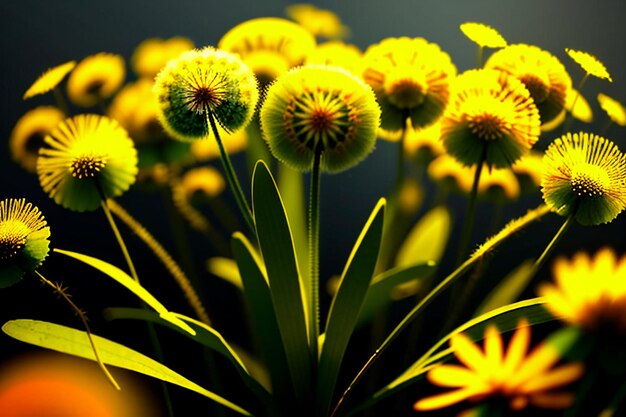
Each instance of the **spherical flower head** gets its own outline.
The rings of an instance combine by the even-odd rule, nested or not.
[[[567,95],[572,86],[571,78],[562,63],[552,54],[533,45],[517,44],[508,46],[493,53],[483,67],[504,71],[522,81],[528,90],[539,111],[542,124],[552,121],[565,109]]]
[[[206,138],[209,134],[208,113],[210,112],[224,129],[232,132],[243,128],[251,121],[259,96],[257,82],[250,68],[238,57],[231,53],[210,47],[206,47],[202,49],[185,52],[175,59],[170,61],[159,73],[155,79],[154,92],[158,105],[158,117],[164,128],[172,137],[184,141],[190,141]]]
[[[455,389],[447,392],[420,399],[414,405],[415,411],[425,411],[444,408],[467,400],[471,402],[482,402],[492,398],[501,398],[507,400],[510,409],[514,411],[523,410],[529,405],[547,409],[565,409],[575,401],[573,393],[558,390],[578,380],[582,376],[584,369],[583,363],[574,362],[556,366],[562,357],[557,347],[547,342],[542,343],[529,352],[531,330],[524,318],[518,325],[506,349],[500,333],[495,326],[491,325],[486,328],[483,349],[473,343],[469,337],[463,334],[454,335],[449,343],[460,364],[445,364],[436,366],[428,372],[427,377],[431,383]]]
[[[543,198],[547,205],[563,216],[574,214],[576,220],[582,225],[596,225],[612,221],[626,206],[626,158],[613,142],[597,135],[581,132],[574,134],[568,133],[557,139],[547,148],[543,160],[545,170],[541,181]]]
[[[41,148],[37,164],[37,171],[42,188],[58,204],[73,211],[83,211],[94,210],[100,207],[101,198],[114,198],[126,191],[135,181],[137,173],[137,153],[133,143],[126,131],[115,120],[102,116],[90,114],[82,114],[62,121],[45,139],[46,147]]]
[[[540,120],[537,108],[524,85],[516,78],[502,71],[487,69],[469,70],[458,76],[454,82],[452,95],[448,106],[441,120],[441,135],[446,151],[461,163],[468,166],[475,165],[483,159],[489,167],[503,168],[511,165],[528,152],[538,139],[540,132]]]
[[[362,52],[357,46],[337,40],[320,43],[306,58],[305,64],[329,65],[343,68],[358,76],[362,73]]]
[[[449,84],[456,75],[456,69],[447,53],[441,50],[439,46],[422,38],[389,38],[367,48],[363,57],[363,78],[373,89],[382,110],[381,127],[386,130],[395,131],[404,129],[408,118],[415,129],[426,127],[434,122],[442,115],[449,101]]]
[[[286,8],[286,15],[295,21],[315,36],[330,38],[345,38],[349,33],[349,29],[342,23],[340,18],[335,13],[330,10],[319,8],[311,4],[305,3],[292,4]]]
[[[24,199],[14,199],[10,198],[0,201],[0,289],[9,286],[20,280],[26,272],[31,272],[41,265],[49,251],[49,241],[50,231],[44,218],[39,209]]]
[[[598,102],[603,110],[605,111],[611,120],[613,122],[621,126],[626,126],[626,110],[622,104],[618,101],[600,92],[597,97]]]
[[[39,106],[25,113],[16,123],[9,138],[9,148],[13,160],[17,162],[26,170],[31,173],[35,174],[39,148],[44,145],[44,137],[63,120],[66,118],[65,114],[57,108],[52,106]]]
[[[49,69],[39,76],[23,95],[24,100],[31,98],[38,95],[47,93],[59,85],[66,75],[74,69],[76,65],[76,61],[70,61]]]
[[[315,37],[307,30],[298,24],[283,18],[267,17],[249,19],[237,25],[224,34],[218,43],[218,48],[222,50],[237,54],[253,71],[262,87],[266,86],[278,77],[292,68],[302,64],[310,52],[315,48],[316,42]]]
[[[475,43],[480,47],[497,48],[502,48],[507,46],[507,42],[497,30],[490,26],[482,23],[474,22],[465,22],[459,27],[465,36]]]
[[[552,270],[553,283],[541,283],[538,289],[538,294],[546,299],[546,307],[554,316],[559,318],[566,323],[580,327],[590,333],[611,338],[626,339],[626,255],[619,258],[611,248],[606,247],[599,250],[592,256],[584,252],[578,252],[570,259],[561,256],[555,260]]]
[[[342,171],[354,165],[363,159],[373,150],[380,117],[380,110],[373,92],[366,84],[345,70],[335,67],[310,65],[296,68],[278,79],[268,89],[265,101],[260,112],[260,118],[263,135],[273,155],[281,161],[297,170],[306,171],[311,169],[316,151],[321,153],[321,169],[331,172]]]
[[[122,85],[126,75],[125,62],[121,55],[103,52],[84,58],[76,67],[69,76],[67,84],[67,94],[71,102],[80,107],[90,107],[94,106],[113,95]]]
[[[591,75],[601,79],[605,79],[612,83],[612,79],[608,71],[603,63],[598,59],[594,56],[586,52],[566,48],[565,51],[586,73],[587,75]]]
[[[141,42],[135,49],[131,57],[131,66],[134,72],[141,78],[152,80],[165,65],[172,59],[176,58],[182,53],[194,48],[194,44],[192,40],[188,38],[180,36],[176,36],[168,39],[154,38],[148,38]]]

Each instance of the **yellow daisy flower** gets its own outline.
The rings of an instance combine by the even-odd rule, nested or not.
[[[294,69],[280,78],[267,90],[266,99],[260,111],[260,120],[264,138],[268,142],[270,150],[276,158],[295,169],[303,171],[311,170],[316,152],[322,153],[320,167],[327,171],[336,172],[349,168],[363,159],[373,150],[379,125],[380,110],[373,92],[369,86],[347,71],[337,67],[308,65]]]
[[[45,138],[46,147],[41,148],[37,164],[37,171],[40,183],[44,191],[59,204],[66,208],[77,211],[95,210],[100,206],[101,198],[113,198],[122,194],[135,182],[137,171],[137,154],[132,141],[125,130],[114,120],[107,117],[88,114],[66,119]]]
[[[315,36],[330,38],[344,38],[349,34],[349,29],[342,23],[340,18],[335,13],[330,10],[319,8],[311,4],[306,3],[292,4],[286,8],[286,12],[287,16],[295,21]]]
[[[543,160],[545,170],[541,181],[543,198],[547,205],[561,215],[566,216],[573,214],[578,222],[584,225],[596,225],[612,221],[626,206],[626,157],[612,141],[596,135],[582,132],[574,134],[568,133],[557,139],[547,148]]]
[[[85,107],[90,107],[95,105],[110,97],[120,88],[124,81],[126,75],[125,62],[121,55],[103,52],[84,58],[71,73],[67,83],[67,89],[68,97],[72,103],[78,106]]]
[[[539,111],[542,124],[552,121],[565,109],[567,95],[572,86],[572,81],[563,64],[552,54],[536,46],[523,44],[514,44],[497,51],[489,57],[484,67],[496,69],[504,71],[519,79],[527,88]]]
[[[588,75],[592,75],[598,78],[607,80],[612,83],[612,79],[608,71],[603,63],[594,56],[586,52],[566,48],[565,51],[586,73]]]
[[[567,323],[580,327],[591,333],[609,333],[613,336],[626,337],[626,255],[619,258],[611,248],[606,247],[601,249],[591,256],[583,252],[578,252],[570,259],[559,257],[553,264],[553,273],[554,283],[541,283],[538,289],[538,294],[546,299],[546,307],[555,316]]]
[[[279,76],[285,73],[290,69],[303,63],[308,54],[315,48],[316,42],[315,37],[307,30],[296,23],[280,18],[268,17],[264,18],[256,18],[243,22],[229,30],[219,41],[218,48],[239,55],[244,62],[252,69],[262,87],[268,85]]]
[[[600,92],[597,97],[598,102],[601,107],[607,114],[611,120],[613,122],[621,126],[626,126],[626,110],[622,104],[618,101]]]
[[[131,57],[131,66],[134,72],[141,78],[145,78],[152,80],[165,65],[172,59],[176,58],[182,53],[194,48],[194,44],[192,40],[188,38],[180,36],[176,36],[168,39],[154,38],[148,38],[141,42],[135,49]]]
[[[465,22],[459,27],[465,36],[475,43],[480,47],[497,48],[502,48],[507,46],[507,42],[497,30],[492,27],[485,24],[474,22]]]
[[[76,65],[76,61],[70,61],[49,69],[36,79],[34,83],[27,89],[23,96],[24,100],[34,97],[34,96],[46,93],[58,86],[60,82],[64,79],[66,75],[72,71]]]
[[[463,164],[469,166],[485,161],[489,167],[508,167],[528,152],[538,139],[540,132],[540,122],[539,113],[528,91],[518,79],[504,72],[490,69],[469,70],[458,76],[454,83],[450,102],[441,120],[441,136],[447,152]]]
[[[456,68],[447,53],[441,50],[439,46],[422,38],[389,38],[368,47],[363,56],[363,79],[373,88],[382,110],[381,127],[389,131],[397,131],[405,128],[407,119],[411,120],[413,128],[423,128],[435,122],[443,113],[449,101],[449,84],[456,75]]]
[[[217,169],[208,166],[189,169],[183,176],[179,184],[185,195],[188,200],[192,200],[195,196],[200,195],[206,198],[216,197],[224,191],[226,185],[223,177]]]
[[[524,318],[518,325],[505,351],[502,336],[495,326],[491,325],[486,328],[483,351],[464,334],[453,335],[450,344],[456,357],[460,361],[460,365],[448,364],[439,365],[428,372],[427,377],[432,384],[456,389],[418,400],[414,405],[415,411],[425,411],[443,408],[465,401],[479,402],[498,397],[506,399],[511,410],[518,411],[525,409],[529,405],[549,409],[563,409],[569,407],[574,401],[573,393],[556,390],[568,385],[580,378],[584,369],[583,364],[578,362],[555,366],[561,360],[561,354],[555,346],[546,342],[539,345],[529,352],[531,330]]]
[[[362,51],[356,45],[350,44],[337,40],[333,40],[318,45],[305,59],[305,64],[331,65],[343,68],[360,77],[362,70]]]
[[[44,137],[66,117],[64,113],[56,107],[50,106],[39,106],[25,113],[16,123],[9,138],[9,148],[13,160],[17,162],[25,169],[30,172],[35,174],[39,148],[44,144]]]
[[[40,210],[24,199],[16,199],[11,198],[0,201],[0,289],[18,282],[26,272],[32,272],[43,262],[49,251],[49,242],[50,230]]]

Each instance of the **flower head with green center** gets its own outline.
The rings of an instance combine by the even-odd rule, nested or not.
[[[249,66],[256,76],[262,88],[267,86],[279,76],[285,73],[290,69],[302,64],[310,52],[315,48],[316,42],[315,37],[307,30],[298,24],[286,19],[271,17],[249,19],[232,28],[221,38],[218,44],[219,49],[233,53],[238,54],[245,63]]]
[[[103,52],[84,58],[76,67],[69,76],[67,84],[67,91],[69,100],[78,106],[85,107],[95,106],[113,95],[122,85],[126,76],[125,62],[121,55]]]
[[[20,280],[25,273],[34,271],[43,262],[49,251],[49,241],[50,231],[44,218],[39,209],[24,199],[11,199],[0,200],[0,288],[9,286]]]
[[[194,45],[193,41],[185,37],[177,36],[168,39],[154,38],[148,38],[141,42],[135,49],[131,58],[131,65],[134,72],[141,78],[145,78],[152,81],[158,73],[170,60],[175,58],[184,52],[193,49]]]
[[[126,131],[114,120],[100,115],[86,114],[66,119],[45,138],[46,147],[41,148],[37,164],[37,171],[40,183],[44,191],[59,204],[66,208],[77,211],[95,210],[100,207],[101,197],[114,198],[126,191],[135,181],[137,173],[137,153],[133,143]]]
[[[572,88],[571,78],[562,63],[552,54],[533,45],[515,44],[506,47],[497,51],[491,55],[485,64],[485,68],[491,68],[505,71],[522,81],[528,90],[539,111],[542,124],[554,120],[565,108],[568,91]]]
[[[463,72],[454,82],[452,97],[441,121],[441,137],[448,153],[463,164],[469,166],[479,163],[483,158],[489,167],[494,166],[500,168],[509,166],[528,152],[538,139],[540,132],[540,120],[537,108],[524,85],[516,78],[502,71],[490,69],[480,69]]]
[[[602,248],[595,255],[591,256],[583,252],[578,252],[569,260],[563,257],[558,258],[553,265],[553,273],[554,283],[542,283],[538,289],[539,296],[545,297],[548,310],[565,322],[582,328],[589,332],[600,335],[625,338],[626,334],[626,255],[618,259],[614,251],[609,248]]]
[[[566,48],[565,51],[586,73],[587,75],[591,75],[601,79],[605,79],[612,83],[612,79],[608,71],[603,63],[594,56],[586,52]]]
[[[188,141],[205,138],[209,135],[208,116],[209,111],[226,131],[235,131],[243,128],[251,121],[259,96],[257,82],[250,68],[235,55],[209,46],[202,49],[185,52],[170,62],[160,71],[155,80],[154,91],[158,104],[158,118],[168,133],[179,140]]]
[[[49,69],[39,76],[23,95],[24,100],[31,98],[38,95],[46,93],[57,87],[60,82],[64,79],[66,75],[74,69],[76,65],[76,61],[71,61]]]
[[[612,121],[620,126],[626,126],[626,110],[622,104],[618,101],[600,92],[597,97],[598,102],[603,110],[604,110]]]
[[[414,405],[415,411],[425,411],[447,407],[468,400],[472,402],[481,402],[491,398],[502,398],[508,401],[510,409],[517,411],[524,409],[530,404],[541,408],[554,409],[565,409],[573,403],[574,395],[570,392],[554,391],[579,379],[583,372],[583,363],[570,363],[554,367],[562,357],[558,348],[549,343],[544,342],[528,352],[531,336],[531,331],[526,320],[521,320],[505,351],[502,337],[496,327],[492,325],[486,328],[483,351],[462,333],[453,336],[450,343],[456,357],[462,363],[458,365],[448,364],[439,365],[430,370],[427,377],[434,384],[457,389],[418,400]]]
[[[613,142],[597,135],[581,132],[574,134],[568,133],[557,139],[547,148],[544,157],[544,172],[541,183],[544,202],[560,215],[567,216],[573,213],[579,223],[585,225],[596,225],[612,221],[626,206],[626,157]]]
[[[311,170],[316,151],[321,153],[321,168],[326,171],[335,172],[349,168],[359,162],[373,150],[380,117],[380,109],[371,88],[342,68],[310,65],[294,69],[280,78],[268,89],[266,98],[260,112],[260,117],[263,134],[274,156],[288,165],[301,171]]]
[[[422,128],[434,123],[443,113],[449,99],[449,84],[456,75],[456,68],[447,53],[441,50],[439,46],[422,38],[388,38],[367,48],[363,57],[363,68],[362,77],[373,89],[382,110],[381,127],[386,130],[397,131],[404,129],[409,118],[414,129]]]
[[[467,22],[460,25],[460,29],[464,35],[480,47],[497,48],[502,48],[507,46],[507,42],[497,30],[492,27],[485,24],[474,22]]]

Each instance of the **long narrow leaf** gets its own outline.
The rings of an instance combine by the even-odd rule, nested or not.
[[[361,232],[355,244],[342,274],[338,290],[331,305],[325,331],[325,336],[320,356],[317,389],[318,396],[316,404],[319,408],[318,416],[326,414],[330,405],[343,357],[354,328],[375,268],[379,252],[383,228],[385,200],[380,199]]]
[[[407,266],[430,261],[434,261],[438,263],[443,255],[449,237],[451,225],[451,217],[448,209],[444,206],[439,206],[432,209],[420,219],[406,237],[397,254],[395,264],[397,266]]]
[[[479,315],[516,301],[527,286],[533,274],[532,273],[534,260],[526,260],[514,270],[500,281],[498,285],[494,287],[476,311],[475,315]]]
[[[125,346],[101,337],[93,335],[101,359],[105,364],[133,371],[174,384],[202,395],[242,415],[251,416],[251,413],[228,400],[196,384],[167,367],[140,353]],[[8,335],[23,342],[90,360],[96,360],[85,332],[60,325],[42,321],[21,319],[6,322],[1,329]]]

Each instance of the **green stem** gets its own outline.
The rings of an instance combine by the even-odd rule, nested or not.
[[[531,279],[541,268],[545,263],[557,244],[574,221],[575,215],[576,210],[574,209],[566,219],[550,242],[539,257],[535,262],[532,267],[529,275]]]
[[[308,232],[309,254],[309,264],[310,290],[309,311],[311,323],[309,329],[309,337],[311,345],[312,358],[317,362],[318,350],[319,322],[319,230],[320,226],[319,221],[320,213],[320,164],[322,151],[319,146],[315,152],[312,170],[310,178],[309,213],[309,228]]]
[[[207,125],[213,133],[219,149],[221,162],[222,162],[227,180],[235,198],[237,204],[244,218],[247,225],[252,233],[256,232],[251,209],[245,197],[240,184],[235,173],[234,168],[224,147],[218,131],[213,113],[210,111],[206,111]]]
[[[483,57],[484,47],[480,45],[478,45],[477,56],[477,60],[478,66],[476,67],[481,68],[483,65]]]
[[[109,208],[107,201],[101,193],[101,206],[104,213],[115,236],[117,242],[123,254],[125,260],[129,268],[130,274],[135,281],[139,283],[139,278],[134,265],[124,241],[121,235]]]
[[[573,111],[575,107],[577,101],[581,93],[582,88],[589,76],[589,73],[586,73],[579,83],[576,89],[576,94],[569,109],[568,108],[567,116],[566,120],[564,124],[564,131],[568,131],[573,119]]]

